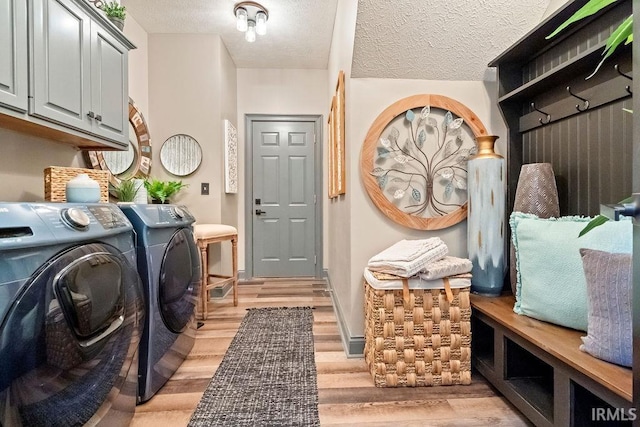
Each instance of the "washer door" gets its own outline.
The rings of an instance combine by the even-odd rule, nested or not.
[[[0,425],[49,425],[64,426],[79,425],[109,416],[111,407],[122,413],[129,402],[135,407],[136,353],[142,326],[143,307],[140,282],[136,271],[119,251],[110,245],[94,243],[71,248],[57,255],[40,268],[24,286],[14,301],[0,330]],[[124,396],[132,390],[130,399]]]
[[[160,272],[159,299],[160,313],[165,324],[173,333],[180,333],[186,328],[195,311],[197,300],[200,278],[200,264],[198,251],[191,230],[184,228],[175,232],[169,242],[163,258]]]

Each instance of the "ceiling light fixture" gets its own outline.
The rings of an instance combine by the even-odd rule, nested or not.
[[[252,44],[256,39],[256,34],[261,35],[266,34],[266,25],[268,18],[268,11],[263,6],[256,2],[249,1],[238,2],[234,7],[234,14],[236,18],[236,28],[240,31],[245,32],[245,39]]]

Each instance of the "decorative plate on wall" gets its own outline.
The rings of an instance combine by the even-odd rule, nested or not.
[[[425,94],[404,98],[391,105],[376,118],[366,137],[362,148],[360,171],[367,192],[373,203],[389,218],[401,225],[420,230],[435,230],[452,226],[466,218],[467,210],[467,160],[475,151],[475,137],[488,134],[485,127],[474,113],[461,103],[445,96]]]
[[[163,143],[160,152],[160,160],[163,167],[172,174],[178,176],[186,176],[195,172],[200,165],[202,160],[202,151],[200,146],[196,139],[186,134],[178,134],[170,137]]]

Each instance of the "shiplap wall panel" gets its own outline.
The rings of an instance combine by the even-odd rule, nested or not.
[[[628,16],[628,10],[624,8],[617,8],[604,15],[603,19],[593,23],[593,25],[581,29],[577,31],[577,37],[572,38],[566,42],[550,47],[539,55],[533,60],[522,70],[523,84],[532,80],[560,65],[567,62],[581,53],[593,48],[606,41],[611,33],[616,29],[621,21]]]
[[[548,162],[552,164],[556,176],[562,215],[577,214],[594,215],[599,213],[600,204],[615,203],[631,195],[632,165],[632,115],[622,110],[632,108],[632,99],[626,99],[597,109],[537,128],[523,134],[523,163]],[[622,125],[612,125],[618,122]]]

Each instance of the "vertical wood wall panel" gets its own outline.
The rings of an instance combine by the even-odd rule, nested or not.
[[[523,154],[522,163],[548,162],[552,164],[556,176],[562,215],[597,215],[601,204],[615,203],[631,195],[632,164],[632,119],[631,114],[624,112],[622,108],[631,108],[631,100],[627,99],[529,131],[523,134]]]
[[[572,39],[571,45],[563,44],[557,44],[540,53],[534,60],[530,62],[528,67],[523,68],[523,83],[530,81],[558,66],[568,61],[579,54],[595,47],[607,40],[610,33],[617,27],[620,20],[628,16],[627,11],[623,9],[615,9],[604,15],[602,20],[595,22],[587,28],[583,28],[577,31],[577,36]]]

